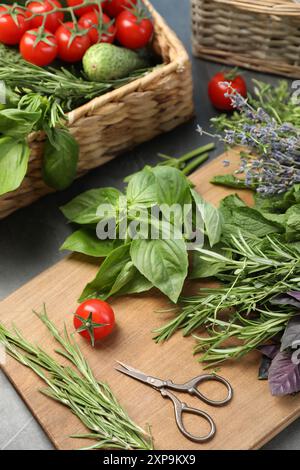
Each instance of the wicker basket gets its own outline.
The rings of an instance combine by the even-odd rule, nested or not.
[[[295,1],[287,0],[191,0],[192,8],[193,51],[196,56],[223,63],[240,66],[251,69],[293,77],[300,78],[300,4]]]
[[[154,18],[155,28],[154,49],[162,56],[165,65],[156,69],[147,75],[128,84],[91,101],[69,113],[69,127],[71,132],[75,137],[80,145],[80,154],[78,170],[78,177],[90,170],[107,162],[122,152],[154,137],[170,130],[190,119],[194,114],[191,66],[188,56],[182,44],[147,0],[143,0]],[[41,170],[44,137],[43,133],[35,133],[29,136],[30,145],[32,150],[27,175],[19,189],[0,197],[0,220],[20,207],[28,205],[52,190],[42,181]]]

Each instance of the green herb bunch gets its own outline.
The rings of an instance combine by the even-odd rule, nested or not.
[[[222,201],[219,209],[223,222],[220,242],[212,248],[208,246],[197,248],[193,254],[193,268],[190,275],[192,279],[215,278],[218,282],[217,288],[200,288],[199,295],[180,299],[180,304],[171,321],[156,331],[156,341],[168,340],[180,328],[185,336],[196,332],[197,345],[194,352],[203,352],[200,361],[217,362],[232,358],[238,358],[278,335],[282,334],[289,321],[297,312],[297,307],[273,302],[276,297],[287,293],[299,291],[300,285],[299,205],[298,185],[287,194],[275,197],[269,200],[257,195],[255,208],[251,208],[235,195],[229,196]],[[199,336],[198,330],[204,328],[208,337]]]
[[[171,159],[170,164],[158,165],[154,168],[148,167],[126,179],[127,187],[123,193],[113,188],[103,188],[90,190],[77,197],[61,209],[68,220],[79,226],[77,231],[70,235],[61,248],[90,256],[105,258],[95,278],[85,288],[79,300],[81,301],[91,298],[107,299],[114,295],[141,293],[155,287],[170,298],[171,302],[177,302],[188,272],[188,252],[187,245],[192,225],[185,226],[182,215],[184,206],[188,206],[194,215],[199,210],[211,247],[219,242],[221,222],[218,210],[203,200],[192,187],[190,182],[182,172],[175,167],[175,160]],[[107,232],[107,239],[99,239],[97,235],[100,227]],[[175,207],[180,210],[180,215],[171,212],[167,214],[167,208]],[[107,211],[103,212],[99,211],[104,205]],[[205,146],[204,151],[211,147]]]
[[[256,96],[245,99],[229,86],[229,90],[227,94],[231,101],[233,107],[237,110],[232,117],[223,116],[212,120],[218,130],[224,131],[224,135],[215,135],[218,139],[230,146],[242,145],[245,149],[241,154],[240,169],[234,173],[243,173],[245,186],[253,189],[266,196],[285,192],[300,181],[299,162],[300,136],[299,132],[300,110],[297,100],[297,96],[288,91],[288,82],[283,82],[273,89],[269,85],[257,82],[255,87]],[[217,184],[224,183],[230,186],[241,184],[231,176],[229,180],[225,177],[214,180]],[[205,132],[199,128],[199,132]]]
[[[0,342],[5,346],[7,353],[19,362],[33,371],[48,387],[41,390],[43,394],[67,407],[73,412],[89,431],[87,434],[70,436],[73,437],[97,441],[84,449],[99,449],[148,450],[152,449],[152,439],[144,431],[131,420],[114,395],[109,386],[104,382],[99,382],[95,377],[76,342],[72,339],[65,328],[62,336],[49,318],[44,307],[44,312],[36,315],[45,325],[60,346],[56,352],[70,362],[72,366],[60,364],[57,359],[51,356],[40,347],[27,341],[18,330],[10,332],[4,325],[0,324]]]

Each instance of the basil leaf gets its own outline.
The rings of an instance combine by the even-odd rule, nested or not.
[[[1,137],[0,140],[0,196],[8,192],[13,191],[20,186],[27,172],[28,162],[30,154],[30,150],[26,142],[16,142],[12,137]]]
[[[141,204],[146,205],[157,204],[157,190],[155,177],[152,171],[148,166],[141,171],[137,173],[131,178],[127,187],[126,193],[129,205],[137,205]]]
[[[26,137],[30,133],[31,133],[35,125],[39,120],[41,116],[41,112],[30,112],[14,109],[7,109],[0,111],[0,132],[8,136],[14,137],[18,139],[22,139]]]
[[[291,355],[285,352],[279,352],[273,360],[269,370],[268,376],[269,380],[270,389],[273,396],[283,396],[292,394],[300,391],[300,365],[293,362],[291,358]]]
[[[188,265],[188,257],[184,240],[161,240],[133,240],[130,249],[130,254],[133,262],[136,267],[152,284],[169,297],[172,301],[176,303],[182,290],[184,281],[187,275]]]
[[[219,210],[211,204],[205,201],[195,190],[191,189],[191,193],[193,197],[197,207],[201,215],[209,241],[211,248],[220,241],[222,230],[223,223],[221,214]]]
[[[72,183],[76,176],[77,166],[79,154],[79,146],[74,138],[67,129],[53,129],[52,136],[53,141],[47,140],[45,145],[43,161],[43,178],[47,185],[58,190],[62,190],[68,187]]]
[[[152,283],[145,278],[136,268],[131,261],[127,262],[119,274],[107,297],[112,296],[116,294],[120,295],[129,294],[140,293],[148,290],[152,288]]]
[[[88,256],[97,257],[105,257],[109,255],[116,247],[116,240],[99,240],[93,230],[85,229],[81,229],[76,231],[69,236],[61,247],[60,250],[67,250],[84,254]]]
[[[79,301],[81,302],[89,298],[107,298],[108,295],[117,279],[125,264],[131,260],[130,255],[130,244],[126,244],[113,250],[107,257],[102,264],[94,280],[86,286],[80,297]]]
[[[74,222],[81,225],[97,223],[102,219],[97,213],[99,206],[103,204],[109,206],[113,209],[117,204],[119,199],[123,194],[115,188],[101,188],[99,189],[89,190],[78,196],[61,208],[62,212],[69,221]]]
[[[210,258],[208,261],[202,253],[198,251],[194,251],[192,255],[192,268],[191,273],[189,277],[191,279],[198,279],[216,276],[218,273],[223,271],[227,264],[225,261],[221,261],[217,259]],[[224,249],[223,245],[219,244],[219,245],[214,246],[213,252],[219,254],[223,256],[228,257],[229,262],[232,256],[229,250]],[[205,249],[209,249],[206,243],[203,248]]]
[[[284,333],[281,340],[281,351],[284,351],[290,348],[296,348],[300,346],[300,315],[295,315],[294,317],[290,319],[287,325]]]
[[[154,176],[155,174],[157,189],[157,198],[156,202],[159,204],[167,204],[170,206],[177,203],[182,205],[186,203],[190,202],[190,186],[186,177],[180,171],[175,168],[169,167],[159,166],[152,169]]]

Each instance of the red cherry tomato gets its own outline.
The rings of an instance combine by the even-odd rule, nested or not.
[[[113,43],[115,37],[116,31],[115,26],[112,24],[108,26],[111,22],[111,20],[104,12],[101,16],[101,12],[94,11],[87,13],[81,17],[78,23],[84,29],[89,29],[88,35],[92,45],[100,42]]]
[[[12,8],[8,6],[0,6],[0,42],[9,45],[14,45],[18,44],[21,38],[26,31],[29,27],[29,24],[27,16],[24,10],[20,9],[14,9],[15,19],[11,16]],[[7,14],[3,14],[3,12],[7,12]]]
[[[108,303],[97,299],[92,299],[84,302],[79,306],[74,316],[74,320],[73,321],[76,331],[85,338],[91,341],[91,343],[94,347],[95,342],[110,335],[114,328],[115,324],[115,316],[112,309]]]
[[[61,25],[57,30],[55,34],[56,39],[58,47],[58,56],[63,60],[71,63],[75,62],[80,61],[88,48],[90,47],[91,43],[88,34],[83,32],[80,25],[78,32],[75,31],[75,27],[73,22],[66,22]],[[73,37],[74,36],[72,41],[70,42],[73,33]]]
[[[153,30],[154,30],[152,21],[148,18],[140,19],[133,13],[125,10],[117,17],[116,24],[117,34],[116,36],[121,45],[130,49],[137,49],[145,47],[150,41],[153,35]]]
[[[242,76],[237,74],[218,72],[210,81],[208,87],[208,91],[209,97],[212,103],[216,109],[224,111],[229,111],[233,110],[230,97],[225,97],[226,93],[231,93],[232,89],[237,91],[242,97],[247,97],[247,86]],[[227,82],[231,84],[230,87],[224,84]]]
[[[76,15],[81,17],[83,15],[92,11],[97,10],[99,11],[99,7],[97,4],[93,4],[84,7],[75,9],[74,11]],[[68,6],[73,7],[81,4],[85,1],[83,0],[67,0],[67,2]]]
[[[45,30],[41,40],[36,43],[37,36],[39,32],[39,28],[37,28],[26,32],[22,37],[20,44],[20,52],[23,58],[29,62],[39,66],[45,66],[49,64],[56,58],[58,49],[56,40],[53,34]]]
[[[28,9],[28,14],[29,18],[36,14],[41,13],[49,12],[55,8],[62,8],[61,3],[57,0],[45,0],[41,1],[34,1],[29,3],[27,7]],[[64,12],[55,12],[47,15],[45,22],[45,29],[53,33],[54,33],[63,21],[64,17]],[[43,23],[44,14],[43,16],[42,14],[30,19],[30,27],[33,28],[39,28]]]
[[[111,17],[116,17],[126,9],[132,7],[134,3],[135,5],[137,2],[137,0],[106,0],[102,5],[104,11]]]

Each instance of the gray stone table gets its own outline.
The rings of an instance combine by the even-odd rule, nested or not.
[[[21,210],[0,222],[0,295],[2,299],[25,283],[62,258],[66,254],[58,252],[58,248],[71,230],[58,208],[76,195],[90,188],[105,186],[121,186],[124,177],[146,164],[157,162],[157,152],[178,156],[206,142],[207,138],[199,136],[195,131],[197,123],[208,129],[209,120],[215,113],[207,98],[207,84],[210,77],[222,67],[220,66],[193,58],[193,68],[195,92],[196,116],[194,120],[169,133],[159,137],[121,156],[105,166],[95,170],[83,178],[75,182],[69,190],[48,196],[29,207]],[[0,449],[53,449],[52,445],[39,425],[35,420],[4,375],[0,372]],[[152,0],[153,4],[164,17],[182,40],[190,53],[190,33],[189,0]],[[267,449],[300,449],[300,424],[298,420],[266,446]],[[275,78],[265,75],[246,72],[245,76],[250,86],[252,76],[274,82]],[[211,158],[221,153],[222,148],[218,148]]]

